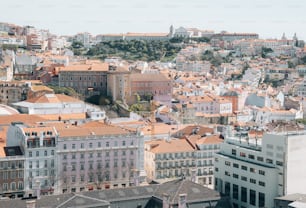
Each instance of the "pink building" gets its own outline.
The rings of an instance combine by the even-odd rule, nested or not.
[[[165,75],[161,74],[131,74],[131,95],[137,94],[141,96],[153,96],[153,100],[159,101],[166,104],[170,104],[171,102],[172,94],[173,90],[172,83],[171,79],[167,78]]]
[[[68,128],[59,129],[58,152],[58,180],[57,189],[58,193],[73,192],[77,192],[87,190],[116,188],[137,185],[145,178],[140,177],[144,172],[144,145],[143,136],[137,132],[124,129],[119,127],[102,124],[98,122],[94,122],[79,126],[75,126]]]

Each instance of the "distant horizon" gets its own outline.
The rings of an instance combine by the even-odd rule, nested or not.
[[[216,0],[212,2],[200,0],[193,0],[188,3],[182,0],[168,0],[166,3],[161,0],[156,0],[153,2],[137,0],[115,0],[111,2],[103,0],[89,0],[85,1],[75,0],[67,0],[63,1],[59,0],[12,0],[3,2],[0,8],[1,17],[0,21],[14,24],[22,26],[34,26],[35,28],[48,30],[53,34],[61,36],[71,36],[78,33],[87,32],[93,35],[103,34],[135,32],[140,33],[167,33],[171,24],[176,29],[180,27],[193,27],[205,30],[214,30],[215,34],[222,31],[242,33],[255,33],[259,34],[259,38],[267,39],[272,38],[280,39],[285,32],[287,38],[291,39],[296,32],[298,39],[306,40],[306,15],[305,13],[306,3],[301,0],[286,1],[282,0],[266,2],[262,0],[255,0],[251,2],[246,2],[242,0],[233,0],[230,2],[223,0]]]

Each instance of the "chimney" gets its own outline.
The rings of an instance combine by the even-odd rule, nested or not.
[[[163,196],[163,203],[162,208],[169,208],[170,206],[169,202],[170,196],[166,193],[164,193]]]
[[[191,181],[195,183],[197,183],[197,179],[196,174],[197,176],[196,171],[196,169],[192,169],[191,172]]]
[[[40,181],[38,180],[35,181],[36,189],[36,193],[37,199],[40,199],[40,191],[41,193]]]
[[[26,208],[35,208],[36,206],[36,200],[27,200],[26,203]]]
[[[186,208],[187,194],[180,194],[179,197],[178,208]]]

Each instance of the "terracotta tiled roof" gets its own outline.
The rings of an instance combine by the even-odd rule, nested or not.
[[[164,153],[183,152],[190,152],[194,151],[193,147],[184,139],[170,139],[169,141],[161,140],[155,140],[147,142],[146,143],[146,144],[151,146],[150,152],[155,153]]]
[[[44,94],[44,95],[34,98],[29,99],[24,102],[37,103],[54,103],[71,102],[83,102],[73,97],[62,94]]]

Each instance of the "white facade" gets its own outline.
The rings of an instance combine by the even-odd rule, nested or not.
[[[16,122],[11,125],[8,130],[7,138],[12,138],[7,141],[7,146],[20,146],[20,147],[24,154],[25,159],[24,168],[24,190],[27,196],[28,194],[37,195],[37,191],[44,194],[49,193],[53,193],[56,180],[56,168],[57,170],[56,155],[57,133],[53,127],[46,127],[42,126],[38,127],[29,127],[25,124]]]
[[[215,185],[216,190],[230,196],[233,203],[234,207],[273,207],[274,203],[273,199],[276,197],[294,193],[306,193],[305,186],[300,184],[306,184],[306,167],[300,165],[305,163],[303,155],[305,155],[306,149],[306,132],[287,132],[285,133],[269,133],[264,135],[263,138],[258,140],[245,137],[230,136],[226,138],[224,143],[221,145],[220,152],[215,155],[215,176],[216,180]]]

